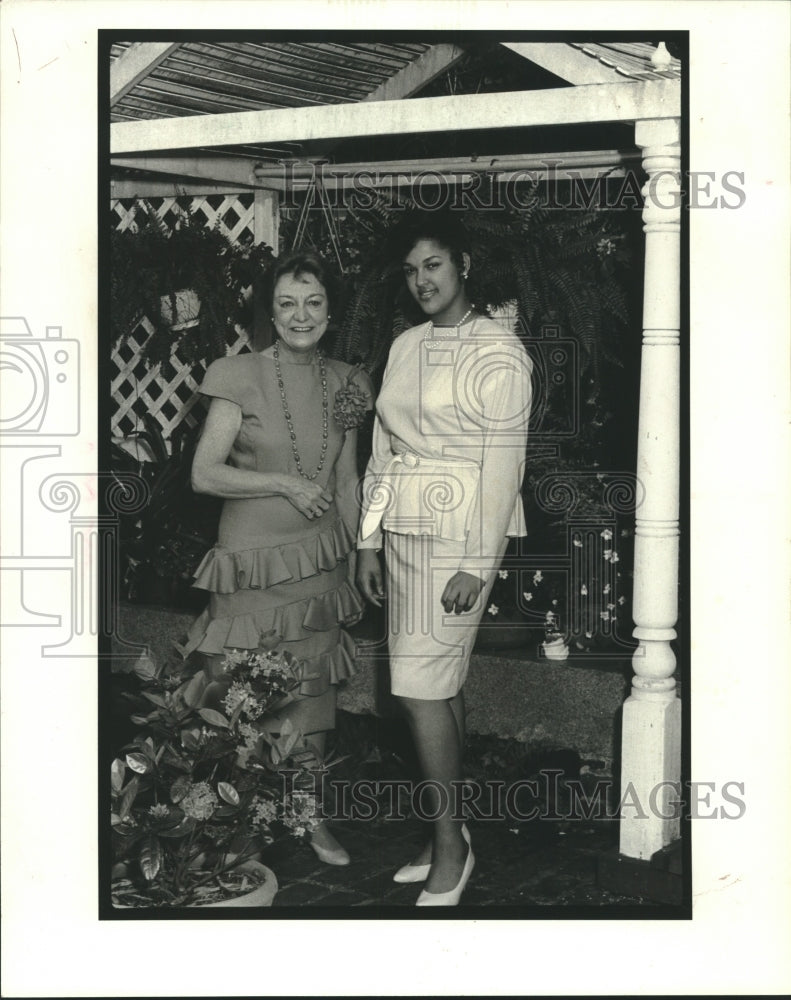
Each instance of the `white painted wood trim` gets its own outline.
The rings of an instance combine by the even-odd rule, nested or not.
[[[194,116],[111,124],[110,133],[111,152],[115,154],[290,141],[303,141],[355,136],[392,135],[486,128],[499,128],[676,118],[680,115],[680,83],[674,79],[554,89],[416,99]]]
[[[643,189],[645,245],[643,336],[638,427],[637,477],[639,493],[636,513],[633,602],[634,636],[640,642],[634,653],[632,691],[623,708],[621,789],[632,788],[647,814],[643,817],[630,808],[623,811],[620,824],[620,853],[628,857],[646,860],[679,836],[679,817],[673,814],[673,800],[680,800],[681,732],[681,704],[676,692],[676,659],[670,642],[676,637],[679,549],[679,459],[680,343],[680,122],[651,120],[636,123],[635,142],[642,149],[647,181]]]
[[[400,100],[411,96],[449,68],[467,53],[464,49],[454,45],[442,43],[435,45],[366,96],[363,101],[370,102]]]
[[[612,67],[608,67],[567,43],[501,43],[506,48],[570,83],[577,85],[604,84],[623,82],[626,78]]]
[[[174,50],[178,49],[181,43],[133,43],[130,47],[111,63],[110,74],[110,104],[111,108],[154,69],[164,61]]]

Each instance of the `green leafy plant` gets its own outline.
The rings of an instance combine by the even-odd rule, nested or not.
[[[262,243],[233,244],[217,225],[208,228],[189,209],[188,199],[177,200],[178,217],[173,229],[169,228],[147,201],[137,200],[134,223],[123,231],[112,229],[110,249],[110,317],[113,342],[129,337],[145,317],[153,331],[144,348],[144,359],[150,364],[167,361],[175,349],[188,364],[223,356],[237,324],[248,325],[251,318],[249,289],[258,274],[266,269],[274,258],[272,248]],[[190,311],[187,316],[180,316],[180,310],[185,303]]]
[[[141,688],[141,706],[131,719],[140,731],[111,763],[112,839],[115,865],[111,892],[115,906],[183,906],[221,900],[230,889],[228,877],[273,841],[277,829],[300,838],[319,823],[315,792],[315,774],[326,766],[318,752],[287,720],[276,735],[259,727],[262,717],[286,704],[302,680],[303,666],[286,651],[278,651],[273,636],[263,636],[259,650],[230,650],[224,662],[227,679],[221,701],[211,697],[210,682],[203,670],[186,679],[178,673],[152,679]]]
[[[159,424],[149,413],[143,419],[144,429],[112,444],[111,459],[113,473],[138,476],[146,484],[148,499],[142,510],[119,516],[119,547],[122,594],[127,600],[192,606],[195,602],[190,592],[194,570],[214,542],[220,502],[214,498],[193,494],[190,483],[191,466],[201,427],[190,428],[184,423],[173,431],[168,449]]]
[[[597,379],[601,359],[620,365],[619,336],[628,320],[628,298],[625,291],[631,258],[624,217],[597,210],[559,211],[542,206],[539,187],[525,182],[519,192],[519,209],[508,207],[489,183],[490,191],[482,190],[481,202],[488,207],[466,209],[462,217],[470,237],[471,263],[468,295],[483,313],[516,300],[520,320],[519,333],[528,344],[546,326],[559,326],[563,334],[576,338],[584,368]],[[371,204],[364,213],[349,205],[337,219],[341,259],[346,281],[346,305],[334,345],[334,355],[348,362],[362,361],[371,374],[381,370],[394,337],[424,317],[406,291],[398,262],[392,259],[391,238],[394,228],[418,208],[407,192],[397,202],[371,191]],[[303,239],[330,259],[335,257],[335,244],[322,213],[310,217]],[[297,220],[286,219],[282,230],[286,241]]]

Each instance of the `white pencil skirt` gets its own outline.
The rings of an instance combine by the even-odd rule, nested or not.
[[[458,571],[460,562],[465,553],[464,543],[425,535],[398,534],[384,531],[388,605],[388,643],[392,695],[427,700],[450,699],[460,691],[466,678],[471,654],[482,615],[507,543],[505,538],[496,559],[481,562],[477,572],[488,581],[470,612],[459,614],[445,612],[440,600],[448,580]]]

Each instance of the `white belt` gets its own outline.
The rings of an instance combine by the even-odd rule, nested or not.
[[[364,541],[381,525],[389,530],[401,533],[423,533],[461,539],[466,536],[468,511],[474,497],[477,493],[480,469],[477,463],[463,458],[443,459],[424,456],[406,450],[394,454],[375,481],[368,487],[364,499],[365,509],[360,534]]]

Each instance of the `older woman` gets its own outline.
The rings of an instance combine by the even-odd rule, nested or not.
[[[377,551],[384,544],[389,612],[389,652],[392,691],[405,711],[426,785],[422,805],[433,822],[433,836],[418,857],[395,873],[396,882],[427,882],[416,905],[457,905],[475,862],[469,833],[463,822],[463,803],[455,797],[461,787],[464,734],[463,686],[478,625],[508,537],[526,534],[520,493],[525,455],[531,366],[518,338],[475,310],[465,288],[471,264],[468,240],[462,225],[451,216],[428,213],[406,227],[399,254],[408,289],[427,319],[398,337],[392,347],[377,404],[372,456],[368,466],[358,547],[358,585],[369,602],[380,606],[385,593]]]
[[[356,432],[339,424],[332,413],[335,395],[349,377],[349,366],[325,357],[319,345],[327,329],[335,286],[324,261],[315,254],[295,252],[277,261],[270,276],[272,318],[278,339],[266,350],[216,360],[208,370],[200,391],[212,400],[191,473],[194,490],[224,498],[217,543],[197,570],[195,586],[211,592],[210,604],[191,629],[184,652],[197,651],[210,658],[210,670],[219,678],[221,661],[228,649],[256,649],[261,635],[274,630],[283,648],[303,663],[305,679],[295,700],[267,726],[275,731],[286,717],[322,752],[326,732],[335,727],[336,683],[353,673],[353,643],[342,626],[358,619],[363,606],[349,576],[349,555],[358,526]],[[323,823],[312,835],[311,845],[321,860],[331,864],[349,864],[349,857]],[[371,400],[372,394],[367,375],[354,374],[359,389]]]

